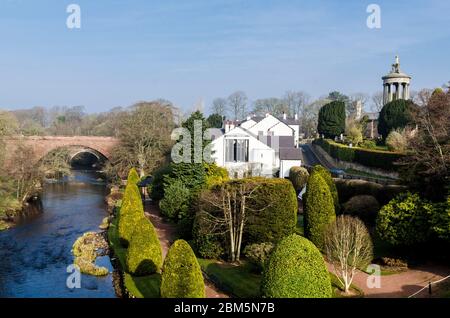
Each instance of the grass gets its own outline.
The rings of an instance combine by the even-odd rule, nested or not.
[[[125,287],[131,295],[137,298],[160,298],[160,287],[161,275],[157,273],[148,276],[136,277],[129,274],[124,271],[124,283]],[[122,269],[126,269],[126,257],[127,249],[121,246],[119,242],[118,229],[117,224],[118,220],[116,217],[111,224],[108,231],[108,239],[110,244],[110,248],[113,249],[115,255],[118,259],[120,263]]]
[[[215,260],[198,259],[200,265],[202,269],[213,282],[222,290],[233,295],[234,296],[240,298],[254,298],[261,297],[260,289],[261,279],[261,275],[255,273],[254,268],[251,264],[244,262],[240,265],[234,265],[225,263],[221,263]]]
[[[351,284],[350,289],[351,295],[347,295],[343,294],[343,288],[336,275],[330,272],[329,273],[331,279],[333,294],[333,298],[356,298],[363,297],[364,294],[362,290],[355,286],[355,285]]]

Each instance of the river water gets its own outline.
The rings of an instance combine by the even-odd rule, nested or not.
[[[58,183],[45,183],[42,198],[43,212],[25,218],[15,227],[9,230],[0,232],[0,297],[115,297],[111,274],[100,278],[87,275],[81,275],[81,288],[67,288],[67,280],[74,282],[74,277],[67,273],[67,267],[74,262],[71,250],[74,241],[86,231],[98,231],[98,227],[104,217],[108,215],[107,208],[104,199],[107,194],[106,184],[98,180],[98,175],[94,172],[74,170],[71,177]],[[108,256],[97,259],[97,264],[112,269]]]

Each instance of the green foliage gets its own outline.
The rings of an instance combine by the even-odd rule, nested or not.
[[[229,180],[229,176],[228,172],[225,168],[217,166],[215,163],[211,164],[205,164],[206,177],[205,184],[206,188],[210,188],[225,181]]]
[[[318,248],[322,249],[324,245],[324,234],[327,228],[336,218],[332,195],[326,182],[320,172],[313,171],[307,183],[307,190],[305,196],[305,206],[304,213],[305,231],[306,237],[312,241]]]
[[[389,134],[386,139],[386,144],[389,150],[399,152],[403,152],[406,150],[407,146],[407,140],[406,138],[400,131],[396,130],[392,130]]]
[[[328,138],[338,136],[345,131],[345,120],[346,116],[345,109],[345,103],[341,101],[334,101],[325,105],[321,108],[319,112],[318,125],[318,132]]]
[[[320,174],[328,186],[333,199],[335,211],[337,214],[340,211],[339,198],[336,186],[331,174],[327,169],[320,165],[315,165],[312,170],[312,174],[316,172]]]
[[[247,245],[244,250],[244,254],[246,258],[260,270],[264,270],[266,262],[268,259],[274,247],[274,244],[270,242],[266,242],[264,243]]]
[[[430,236],[430,227],[429,222],[430,216],[434,213],[432,205],[426,201],[421,200],[418,194],[412,194],[408,192],[400,194],[397,198],[390,201],[387,205],[383,206],[378,215],[376,222],[376,227],[378,235],[385,241],[393,245],[408,246],[420,243],[426,242]]]
[[[328,298],[332,296],[331,281],[323,257],[317,248],[308,240],[300,236],[294,234],[285,238],[276,246],[269,259],[265,270],[264,270],[261,288],[263,296],[270,298]]]
[[[356,146],[363,142],[363,137],[362,133],[361,128],[354,125],[346,129],[346,141],[350,142],[354,146]]]
[[[296,191],[301,191],[306,184],[308,179],[309,175],[308,171],[304,168],[295,166],[290,169],[289,174],[289,179],[292,183]]]
[[[149,220],[142,218],[135,224],[135,229],[132,235],[126,257],[127,269],[129,273],[135,276],[144,276],[159,272],[162,266],[162,252],[160,243],[155,229]]]
[[[344,161],[357,163],[369,167],[377,168],[385,170],[396,170],[395,162],[404,157],[403,154],[388,151],[364,149],[356,147],[351,148],[345,145],[340,144],[330,140],[322,139],[316,139],[312,143],[319,146],[324,150],[332,157],[339,160]]]
[[[201,218],[197,215],[195,218],[192,231],[193,237],[193,244],[199,256],[206,259],[217,259],[224,254],[224,246],[223,248],[224,235],[215,235],[207,234],[202,227],[204,227]]]
[[[450,196],[448,196],[446,202],[438,203],[435,204],[435,209],[430,221],[431,225],[431,231],[440,239],[450,243]]]
[[[223,119],[221,115],[217,114],[211,114],[207,119],[207,121],[210,127],[213,128],[222,128],[223,123]]]
[[[377,146],[375,141],[371,140],[364,140],[363,142],[359,144],[360,147],[366,149],[371,149],[369,150],[376,149]]]
[[[378,212],[380,209],[380,205],[374,196],[366,195],[356,195],[351,198],[345,203],[342,206],[342,213],[347,215],[356,216],[366,223],[371,225],[375,224],[376,219]]]
[[[164,196],[164,180],[166,175],[170,175],[172,172],[172,166],[170,165],[166,165],[156,170],[153,175],[152,181],[148,189],[151,198],[156,201],[161,200]]]
[[[164,262],[162,275],[161,290],[161,298],[205,298],[205,287],[200,266],[193,251],[187,242],[183,240],[176,240],[170,248]]]
[[[165,188],[165,194],[163,198],[159,203],[159,206],[163,214],[167,217],[173,220],[177,220],[182,219],[187,216],[189,208],[191,194],[189,189],[185,186],[181,180],[175,180]]]
[[[165,175],[164,182],[164,190],[169,185],[176,180],[180,180],[186,187],[190,189],[192,193],[198,192],[205,185],[206,179],[206,174],[205,167],[203,163],[171,163],[170,174]]]
[[[127,184],[130,184],[137,185],[137,184],[140,180],[140,178],[135,168],[131,168],[129,172],[127,180]]]
[[[139,191],[136,185],[131,183],[126,186],[122,201],[122,204],[119,211],[119,218],[118,229],[120,240],[122,245],[126,247],[130,241],[132,235],[134,230],[135,224],[142,218],[144,218],[144,213],[142,201]]]
[[[412,120],[411,113],[414,107],[414,105],[411,101],[407,101],[402,99],[398,99],[391,102],[383,106],[379,116],[378,123],[378,131],[381,136],[385,139],[392,130],[406,127]]]

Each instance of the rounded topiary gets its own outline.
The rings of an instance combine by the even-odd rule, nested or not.
[[[294,234],[283,239],[274,249],[266,265],[263,275],[261,289],[263,296],[271,298],[328,298],[332,296],[331,281],[323,257],[317,248],[309,241],[305,238]]]
[[[189,211],[190,203],[191,196],[190,189],[185,186],[181,180],[175,180],[165,187],[165,194],[161,201],[159,202],[159,206],[163,215],[173,220],[177,221],[187,216]]]
[[[328,186],[333,199],[336,214],[340,211],[339,198],[337,188],[335,183],[332,177],[330,172],[327,169],[320,165],[315,165],[312,170],[312,173],[316,173],[314,172],[320,173],[322,177],[327,184]]]
[[[142,218],[144,218],[144,213],[142,201],[140,196],[137,192],[137,186],[130,184],[126,186],[123,198],[121,207],[120,207],[118,219],[118,230],[119,238],[121,243],[124,247],[128,246],[130,240],[134,230],[135,224]]]
[[[162,266],[162,249],[155,229],[149,220],[145,218],[142,218],[135,224],[135,228],[132,235],[126,257],[127,268],[128,272],[135,276],[144,276],[159,272]]]
[[[137,184],[140,180],[139,174],[137,172],[135,168],[131,168],[128,175],[127,181],[127,185],[130,184],[137,185]]]
[[[378,131],[384,140],[393,129],[403,128],[407,125],[412,121],[412,111],[414,110],[414,106],[413,102],[401,99],[397,99],[384,105],[380,112],[378,122]]]
[[[345,103],[341,101],[334,101],[330,103],[323,106],[319,111],[318,122],[318,126],[317,126],[319,134],[323,134],[327,138],[333,138],[340,135],[342,133],[344,133],[345,127],[345,121],[346,117],[345,108]]]
[[[309,175],[308,171],[305,168],[297,166],[295,166],[290,169],[289,174],[289,179],[292,183],[294,187],[295,190],[298,191],[302,190],[305,185],[306,185]]]
[[[374,224],[376,219],[377,214],[380,209],[380,205],[375,197],[370,195],[356,195],[351,198],[345,203],[343,204],[342,213],[349,215],[356,216],[363,221],[368,224]]]
[[[183,240],[176,240],[170,248],[164,262],[162,276],[161,286],[160,290],[162,298],[205,298],[205,286],[200,266],[193,251],[187,242]]]
[[[317,172],[313,172],[310,177],[307,184],[307,190],[305,196],[305,206],[304,213],[305,233],[306,237],[312,241],[318,248],[322,249],[324,245],[324,234],[329,224],[330,224],[335,220],[336,216],[334,208],[333,201],[329,188],[321,174]]]

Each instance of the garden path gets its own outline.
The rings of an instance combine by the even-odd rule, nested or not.
[[[381,277],[381,288],[369,288],[367,285],[368,274],[360,271],[359,270],[354,279],[353,284],[359,288],[364,292],[365,297],[372,298],[382,298],[407,297],[417,292],[422,288],[428,285],[429,282],[437,281],[450,274],[450,269],[444,266],[429,264],[411,268],[403,272],[397,274],[383,275]],[[418,298],[429,297],[428,288],[417,295]],[[328,265],[329,270],[332,271],[332,266]]]
[[[176,229],[175,225],[164,221],[163,217],[161,216],[159,208],[150,202],[145,202],[145,215],[150,219],[156,230],[161,244],[163,253],[164,259],[171,245],[176,238]],[[219,291],[215,287],[212,283],[205,279],[205,290],[207,298],[228,298],[229,296]]]

